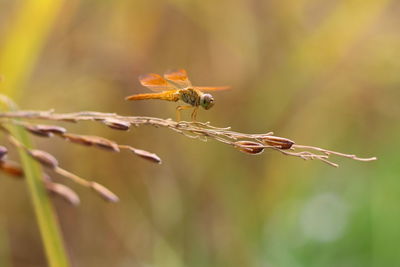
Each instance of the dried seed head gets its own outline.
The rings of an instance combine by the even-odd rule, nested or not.
[[[79,205],[80,203],[80,201],[79,197],[73,190],[66,186],[62,184],[50,182],[46,182],[45,185],[48,191],[49,190],[51,192],[56,194],[62,197],[69,203],[75,206]]]
[[[117,152],[120,152],[119,147],[117,143],[108,139],[96,136],[79,135],[73,134],[63,134],[63,137],[67,140],[76,143],[89,146],[96,146],[100,148]]]
[[[156,154],[152,153],[149,152],[144,150],[138,149],[131,147],[129,147],[129,150],[133,152],[134,154],[139,156],[143,158],[152,162],[154,162],[160,164],[162,163],[161,159]]]
[[[262,153],[264,150],[264,145],[261,144],[257,142],[249,141],[238,141],[234,143],[236,148],[242,152],[255,155],[258,154]]]
[[[106,200],[110,202],[118,202],[119,200],[118,196],[117,196],[112,192],[108,189],[102,185],[95,182],[91,182],[90,185],[91,188]]]
[[[71,142],[83,145],[89,146],[93,145],[93,142],[87,138],[87,136],[80,135],[74,134],[69,134],[67,133],[62,135],[65,139]]]
[[[32,157],[43,165],[47,167],[54,168],[58,167],[58,162],[56,158],[47,152],[40,150],[29,150],[29,153]]]
[[[123,131],[129,130],[129,129],[131,125],[129,122],[124,121],[116,119],[108,118],[104,120],[103,119],[103,123],[109,127],[113,129],[120,130],[125,130]]]
[[[267,145],[273,146],[280,149],[290,149],[294,143],[292,140],[285,138],[273,136],[268,136],[263,138],[262,137],[262,142]]]
[[[0,161],[0,170],[14,177],[21,178],[24,176],[24,173],[22,168],[17,163],[10,161],[6,160],[8,161],[2,160],[4,161]]]
[[[36,125],[36,128],[41,131],[55,134],[62,134],[66,133],[67,130],[64,128],[59,126],[51,125]]]
[[[100,148],[107,149],[105,150],[110,150],[115,152],[119,152],[120,151],[119,147],[117,143],[108,139],[96,136],[92,136],[92,141],[94,145]]]
[[[43,137],[51,137],[52,135],[52,133],[50,132],[43,131],[38,128],[37,125],[24,125],[24,128],[31,133],[38,136]]]
[[[6,147],[2,146],[0,146],[0,160],[3,160],[6,156],[8,152],[8,149]]]

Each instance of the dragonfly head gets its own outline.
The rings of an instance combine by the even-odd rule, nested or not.
[[[214,104],[214,100],[211,94],[202,94],[200,98],[200,104],[203,108],[207,110],[211,108]]]

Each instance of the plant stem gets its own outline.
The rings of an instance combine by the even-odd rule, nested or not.
[[[1,91],[16,100],[25,93],[23,89],[41,51],[49,33],[55,21],[57,15],[62,8],[63,0],[28,0],[22,2],[18,11],[13,21],[9,26],[1,47],[0,54],[0,63],[1,75],[5,78],[1,85]],[[59,229],[58,221],[57,220],[43,182],[43,174],[39,165],[35,160],[31,159],[23,149],[19,149],[19,153],[26,178],[36,217],[39,227],[49,266],[52,267],[65,267],[69,265]],[[18,139],[24,146],[31,148],[31,143],[28,135],[24,128],[18,125],[12,125],[10,129],[14,137]],[[16,111],[16,107],[9,101],[5,101],[8,110]]]
[[[28,155],[24,149],[18,148],[19,154],[26,178],[29,190],[43,241],[49,265],[52,267],[65,267],[69,266],[65,251],[56,216],[43,183],[41,166]],[[11,129],[13,136],[19,140],[25,146],[29,148],[32,147],[29,137],[26,131],[20,126],[15,125]]]
[[[52,267],[68,267],[69,265],[61,234],[59,229],[59,225],[53,208],[43,182],[43,174],[40,165],[28,155],[25,148],[32,148],[30,137],[25,129],[21,126],[17,124],[11,124],[9,128],[13,137],[17,139],[23,146],[18,148],[18,151],[28,186],[29,191],[43,242],[49,266]],[[17,110],[17,106],[9,99],[3,96],[0,99],[5,105],[8,110],[15,111]]]

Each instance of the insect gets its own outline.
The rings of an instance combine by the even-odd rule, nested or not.
[[[193,108],[194,109],[191,115],[192,120],[195,121],[199,106],[200,106],[207,110],[211,108],[214,104],[214,99],[211,94],[205,93],[202,91],[212,91],[225,90],[231,88],[227,86],[211,87],[203,87],[193,86],[188,78],[187,73],[184,69],[177,70],[166,72],[163,77],[153,73],[142,75],[139,78],[140,84],[157,93],[149,93],[132,95],[125,98],[127,100],[138,100],[157,99],[177,102],[180,100],[188,105],[179,105],[176,109],[177,120],[180,121],[180,112],[181,110]]]

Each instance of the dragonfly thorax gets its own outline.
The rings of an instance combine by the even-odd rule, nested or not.
[[[193,89],[194,88],[187,88],[179,91],[181,100],[186,103],[193,106],[199,106],[200,104],[200,95],[198,91]]]
[[[197,107],[197,106],[201,106],[206,110],[212,107],[214,103],[213,104],[214,100],[213,97],[209,94],[202,93],[202,92],[193,88],[188,88],[180,90],[180,96],[182,101],[188,104]]]

